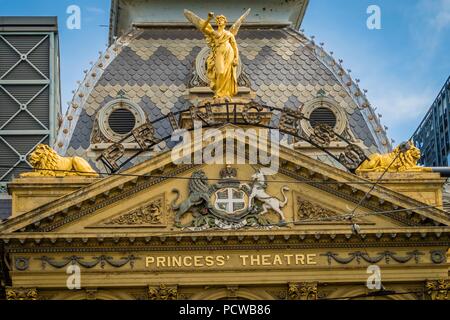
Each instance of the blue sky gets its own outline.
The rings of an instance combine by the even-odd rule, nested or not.
[[[377,111],[383,115],[381,122],[389,127],[388,135],[398,142],[409,138],[421,120],[450,73],[450,0],[311,0],[302,28],[308,36],[316,35],[316,42],[324,42],[327,51],[333,51],[336,58],[343,58],[346,69],[351,69],[353,78],[361,78],[361,87],[368,90],[368,98]],[[59,20],[61,61],[62,101],[64,110],[77,86],[76,81],[83,79],[83,70],[90,67],[89,63],[96,61],[99,51],[106,49],[108,32],[110,0],[0,0],[0,15],[57,15]],[[66,29],[67,7],[73,3],[81,8],[81,30]],[[368,5],[378,5],[381,10],[381,30],[370,30],[365,26],[368,16],[366,12]]]

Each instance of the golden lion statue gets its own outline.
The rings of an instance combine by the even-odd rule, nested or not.
[[[30,172],[21,173],[20,176],[23,177],[50,176],[86,176],[97,177],[98,175],[92,168],[86,160],[77,156],[73,157],[63,157],[57,154],[57,152],[47,145],[39,144],[27,159],[33,167],[34,171]]]
[[[421,156],[420,150],[416,147],[412,141],[408,141],[401,144],[390,153],[386,154],[379,154],[377,153],[369,156],[369,160],[363,162],[356,171],[357,173],[368,172],[385,172],[383,171],[392,172],[432,172],[431,168],[418,166],[417,163]]]

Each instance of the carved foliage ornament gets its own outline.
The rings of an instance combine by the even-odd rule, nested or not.
[[[37,289],[35,288],[15,288],[7,287],[6,290],[6,299],[9,300],[38,300],[38,296]]]
[[[160,286],[158,287],[149,287],[148,292],[148,296],[149,300],[176,300],[178,295],[177,288],[175,287],[168,287],[164,284],[160,284]]]
[[[289,283],[288,286],[288,296],[290,300],[317,300],[318,292],[317,283]]]
[[[333,212],[322,207],[312,203],[297,196],[297,215],[299,220],[315,219],[333,220],[337,220],[339,217],[332,217],[337,215]]]
[[[434,300],[450,300],[450,296],[449,292],[450,288],[450,280],[446,279],[441,279],[439,280],[431,281],[427,281],[426,286],[427,293],[433,301]]]
[[[143,225],[148,224],[153,225],[157,225],[162,223],[162,218],[164,202],[162,196],[149,203],[137,209],[131,211],[125,214],[107,220],[102,224],[109,225]]]

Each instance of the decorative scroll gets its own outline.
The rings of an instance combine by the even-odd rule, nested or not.
[[[63,268],[70,264],[74,265],[77,264],[85,268],[92,268],[98,265],[103,269],[107,265],[117,268],[119,268],[129,264],[132,269],[134,266],[134,262],[141,258],[130,255],[126,257],[123,257],[117,260],[110,256],[103,255],[96,257],[92,257],[93,260],[87,261],[82,257],[77,256],[73,255],[73,256],[63,258],[63,260],[56,260],[52,258],[45,256],[36,259],[41,261],[42,270],[43,268],[44,270],[47,264],[53,267],[58,269]]]
[[[314,147],[324,152],[352,172],[359,167],[361,163],[367,159],[362,149],[343,135],[337,134],[331,127],[324,124],[320,124],[314,127],[314,133],[309,137],[301,134],[300,120],[309,120],[300,111],[263,105],[254,101],[242,102],[207,103],[199,106],[192,106],[180,111],[171,113],[135,129],[118,142],[112,145],[101,154],[97,160],[101,160],[110,171],[116,172],[141,153],[151,150],[159,143],[172,138],[172,131],[166,136],[159,138],[155,137],[153,128],[161,121],[169,121],[173,130],[179,129],[180,118],[190,118],[192,124],[195,120],[203,122],[203,128],[220,126],[228,123],[238,125],[251,125],[262,128],[279,130],[280,132],[309,143]],[[338,155],[334,154],[326,149],[332,141],[336,141],[345,148],[344,152]],[[125,154],[124,142],[137,143],[141,149],[133,153]],[[271,118],[279,113],[278,125],[269,119],[264,118],[264,124],[262,114],[266,115]],[[220,110],[220,117],[215,117],[213,110]],[[189,126],[186,130],[194,130],[193,126]]]
[[[419,259],[421,255],[425,254],[416,250],[411,252],[408,252],[406,256],[401,256],[396,254],[395,252],[387,251],[380,253],[376,256],[372,257],[367,254],[368,253],[357,251],[358,252],[349,253],[348,257],[342,258],[337,253],[329,252],[321,255],[328,257],[328,263],[330,266],[333,260],[340,264],[349,264],[355,260],[359,265],[363,261],[373,264],[378,263],[384,260],[386,264],[389,264],[391,260],[393,260],[398,263],[406,263],[414,259],[415,263],[419,263]]]
[[[162,284],[158,287],[149,287],[148,292],[148,296],[149,300],[176,300],[178,295],[177,288],[170,288],[165,285],[166,284]]]
[[[447,279],[441,279],[439,280],[431,281],[427,281],[426,285],[425,285],[427,293],[432,300],[450,300],[450,296],[449,292],[450,288],[450,281]]]
[[[37,289],[35,288],[15,288],[7,287],[6,290],[6,299],[9,300],[38,300],[38,296]]]
[[[108,225],[127,225],[160,224],[162,223],[163,203],[163,198],[159,198],[141,207],[118,217],[112,218],[102,223]]]
[[[317,300],[318,292],[317,283],[289,283],[288,286],[288,296],[290,300]]]

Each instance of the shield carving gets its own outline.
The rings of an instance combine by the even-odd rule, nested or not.
[[[220,189],[215,192],[214,206],[216,210],[223,212],[229,215],[234,215],[241,212],[242,210],[246,209],[248,201],[248,195],[242,190],[236,189],[238,188],[229,187]]]

